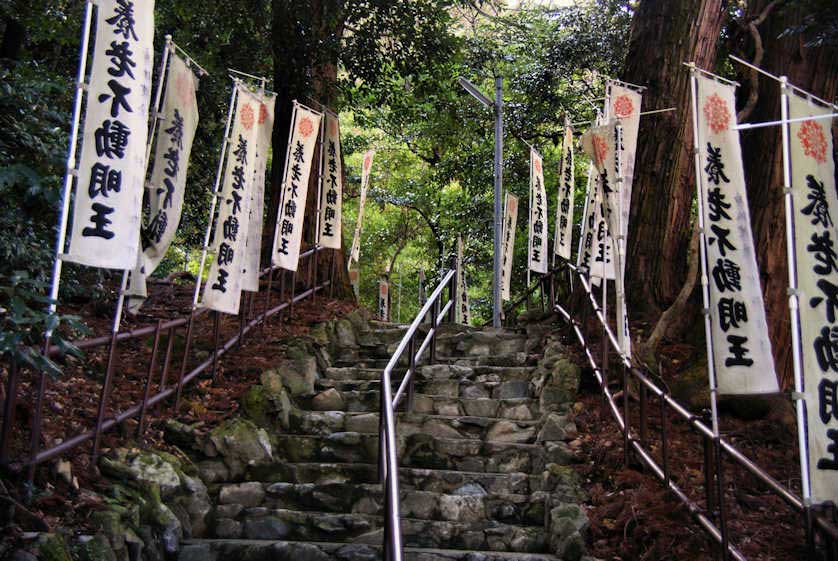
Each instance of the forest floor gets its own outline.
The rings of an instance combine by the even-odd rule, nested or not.
[[[271,317],[265,327],[250,332],[241,346],[235,346],[219,358],[215,375],[205,372],[183,388],[183,395],[177,417],[182,422],[204,426],[209,430],[237,412],[240,399],[250,386],[258,383],[262,370],[278,363],[283,354],[277,341],[289,336],[303,335],[316,323],[343,316],[356,307],[354,303],[318,295],[317,300],[306,299],[294,305],[293,314],[286,311]],[[83,358],[65,357],[62,361],[63,375],[48,381],[43,415],[42,448],[55,445],[95,426],[109,348],[106,344],[85,350]],[[96,495],[85,493],[84,489],[101,490],[102,481],[91,466],[92,443],[88,441],[67,455],[81,492],[58,474],[56,462],[42,463],[36,474],[36,487],[39,491],[30,509],[30,529],[42,531],[59,526],[85,530],[90,512],[102,508]],[[113,383],[106,411],[106,418],[141,402],[145,390],[154,335],[118,343],[115,357]],[[175,416],[173,398],[148,409],[143,433],[138,436],[139,423],[135,417],[102,435],[102,453],[119,446],[138,446],[180,453],[166,444],[163,438],[164,421]],[[176,283],[171,285],[149,285],[150,297],[136,317],[126,313],[122,326],[125,331],[188,315],[190,311],[193,285]],[[20,482],[26,473],[13,461],[27,454],[37,379],[33,372],[22,371],[17,402],[15,428],[10,444],[11,471],[6,472],[9,495],[19,503],[22,499]],[[115,293],[108,297],[62,306],[61,313],[79,315],[92,332],[88,337],[99,337],[110,333]],[[187,371],[211,356],[214,328],[211,313],[204,313],[195,322]],[[186,327],[180,327],[172,337],[172,353],[165,387],[175,386],[180,373]],[[162,332],[149,395],[154,395],[160,386],[169,333]],[[238,332],[240,326],[237,317],[223,315],[219,325],[219,340],[222,345]],[[253,301],[250,315],[265,309],[265,302]],[[5,388],[8,372],[1,372],[0,383]],[[280,299],[275,292],[271,305],[276,306]],[[242,306],[251,306],[249,299],[243,299]]]
[[[605,561],[695,561],[719,558],[720,550],[691,516],[687,508],[663,487],[663,483],[632,454],[626,466],[622,435],[604,400],[590,368],[583,367],[582,408],[576,419],[580,437],[571,445],[579,450],[585,461],[578,467],[589,495],[588,512],[591,522],[592,554]],[[801,515],[747,471],[727,458],[723,466],[724,496],[730,540],[749,561],[795,561],[805,558],[805,536]],[[800,477],[795,429],[786,422],[777,422],[777,417],[744,420],[722,410],[719,419],[722,436],[775,479],[796,493],[800,494]],[[684,420],[670,411],[666,416],[668,456],[673,481],[701,508],[705,507],[704,449],[701,436]],[[660,348],[662,383],[669,386],[699,361],[704,349],[678,343]],[[662,464],[660,432],[661,418],[658,400],[649,395],[648,448],[658,464]],[[639,425],[639,405],[633,390],[630,405],[630,425],[636,437]],[[577,364],[587,366],[586,359],[577,346]]]

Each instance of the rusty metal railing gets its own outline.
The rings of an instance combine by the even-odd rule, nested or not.
[[[218,313],[199,308],[185,316],[121,332],[114,336],[108,335],[74,342],[79,349],[88,350],[107,346],[111,363],[118,345],[154,336],[141,399],[125,409],[109,416],[104,415],[112,394],[104,383],[99,397],[97,418],[94,426],[65,438],[60,442],[41,449],[41,435],[44,421],[40,406],[36,406],[30,425],[30,443],[29,450],[15,458],[10,457],[10,448],[15,422],[16,405],[20,397],[20,367],[14,363],[9,364],[2,424],[0,431],[0,464],[18,468],[28,467],[30,488],[37,465],[64,456],[89,441],[94,441],[93,457],[98,453],[99,436],[135,417],[138,421],[136,435],[139,439],[144,433],[149,409],[161,406],[166,399],[174,398],[173,411],[178,411],[183,389],[198,376],[208,371],[215,377],[219,359],[232,348],[242,343],[250,331],[265,324],[270,318],[287,310],[292,314],[294,305],[309,298],[315,299],[319,293],[328,288],[331,297],[334,289],[332,278],[335,268],[335,251],[331,252],[331,266],[318,277],[317,255],[326,249],[318,246],[300,254],[298,271],[293,272],[271,267],[260,271],[260,279],[267,277],[267,287],[262,296],[262,308],[257,310],[260,293],[244,293],[237,331],[224,342],[220,341],[220,317]],[[190,354],[197,332],[196,323],[208,319],[212,322],[209,356],[190,368],[190,362],[194,362],[197,353]],[[174,342],[179,330],[185,330],[185,339],[178,369]],[[38,400],[43,402],[48,378],[41,376],[34,390]],[[279,303],[272,302],[272,283],[279,270]],[[48,357],[60,356],[61,350],[56,345],[48,348]],[[164,333],[166,342],[161,365],[157,364]],[[159,374],[156,392],[151,392],[156,370]],[[297,292],[298,276],[302,276],[302,290]],[[177,371],[176,377],[171,376],[172,369]]]
[[[566,263],[569,278],[578,278],[577,290],[584,291],[582,301],[587,301],[601,327],[602,359],[598,365],[585,334],[588,328],[588,310],[582,310],[583,322],[576,320],[570,311],[554,301],[550,304],[572,328],[594,373],[607,407],[623,435],[624,462],[628,464],[631,453],[659,479],[670,493],[687,508],[690,514],[718,546],[721,557],[726,560],[746,561],[746,556],[732,543],[726,515],[724,478],[724,465],[726,459],[749,473],[801,517],[809,558],[817,560],[816,541],[820,543],[824,558],[834,561],[838,558],[838,526],[834,509],[817,510],[802,500],[798,494],[781,483],[734,446],[723,437],[714,435],[713,431],[703,420],[675,400],[665,388],[661,388],[650,376],[634,366],[630,358],[623,353],[613,332],[599,306],[586,276],[574,266]],[[670,455],[670,438],[667,431],[668,415],[676,415],[702,438],[704,457],[703,463],[705,500],[703,505],[689,496],[686,490],[672,478],[672,459]],[[650,411],[649,394],[658,400],[660,420],[659,461],[655,459],[650,446],[648,423]],[[620,383],[623,391],[621,410],[609,385],[608,360],[608,348],[618,356],[617,367],[621,372],[613,381]],[[631,426],[629,380],[635,380],[639,389],[639,422],[636,430]],[[554,269],[546,278],[552,285],[549,294],[554,295],[559,271]]]

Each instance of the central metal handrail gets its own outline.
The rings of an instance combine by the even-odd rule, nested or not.
[[[456,294],[456,272],[453,268],[446,273],[410,325],[382,373],[380,381],[379,455],[379,479],[384,485],[385,508],[384,533],[384,556],[387,561],[403,561],[403,550],[399,506],[398,462],[396,440],[395,411],[403,397],[407,396],[407,410],[412,408],[414,382],[413,377],[418,362],[426,350],[430,349],[430,362],[434,362],[436,353],[436,336],[439,326],[446,317],[450,322],[454,321]],[[407,350],[409,363],[406,372],[394,396],[392,389],[392,373]],[[430,313],[430,328],[416,351],[416,337],[423,323]],[[448,302],[441,308],[444,289],[448,287]]]

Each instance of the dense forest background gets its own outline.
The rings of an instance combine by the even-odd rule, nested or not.
[[[167,33],[211,73],[200,81],[200,121],[190,163],[185,206],[176,241],[156,276],[183,269],[196,272],[229,97],[228,67],[268,77],[279,96],[272,153],[285,154],[292,100],[321,102],[340,112],[345,175],[344,248],[350,244],[357,211],[361,156],[369,147],[376,150],[361,246],[361,303],[374,310],[380,274],[391,274],[394,312],[400,283],[402,321],[417,311],[419,271],[425,271],[430,283],[446,265],[461,235],[465,243],[465,262],[475,323],[490,315],[492,248],[492,117],[455,83],[464,75],[488,92],[496,75],[504,77],[505,117],[504,187],[527,201],[529,142],[543,153],[553,221],[562,122],[592,120],[609,76],[647,86],[642,110],[676,107],[678,111],[641,119],[628,248],[628,281],[631,319],[649,322],[641,350],[654,363],[654,350],[661,341],[689,338],[697,316],[695,249],[688,74],[681,63],[688,60],[740,82],[741,121],[778,118],[778,86],[731,63],[726,54],[736,53],[829,100],[838,97],[838,19],[832,0],[590,0],[559,6],[543,2],[524,2],[514,8],[499,0],[340,1],[336,0],[207,0],[200,2],[156,0],[155,43],[159,54]],[[59,195],[64,171],[84,1],[6,0],[0,6],[0,208],[0,302],[3,325],[2,352],[34,336],[47,323],[39,298],[51,271]],[[742,134],[751,209],[771,332],[780,376],[786,381],[789,368],[781,173],[776,128]],[[97,300],[111,313],[115,274],[69,265],[63,276],[61,301]],[[526,211],[519,213],[513,293],[525,285]],[[272,159],[266,219],[271,234],[283,161]],[[580,221],[587,162],[581,155],[576,161],[576,221]]]

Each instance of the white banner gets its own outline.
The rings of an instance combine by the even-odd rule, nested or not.
[[[599,206],[600,202],[599,193],[599,176],[592,163],[589,166],[586,192],[586,196],[577,257],[577,267],[582,271],[590,274],[593,266],[593,261],[596,218],[599,212]]]
[[[548,203],[543,178],[543,159],[535,150],[531,149],[530,154],[530,198],[528,240],[528,266],[530,270],[543,274],[547,274],[548,266],[548,244],[549,228],[547,216]]]
[[[602,223],[607,226],[608,236],[604,243],[614,248],[618,247],[613,233],[619,231],[621,191],[621,167],[618,154],[620,138],[617,122],[612,120],[608,124],[592,128],[583,135],[582,141],[585,152],[591,159],[599,174],[599,183],[602,188],[602,203],[600,207],[603,219]],[[628,330],[622,276],[615,278],[616,292],[616,310],[618,343],[626,354],[630,354],[630,340]],[[621,268],[621,251],[613,251],[615,268]]]
[[[247,230],[246,251],[242,284],[242,289],[251,292],[258,292],[260,271],[264,208],[264,195],[266,180],[266,168],[268,151],[271,145],[273,129],[276,94],[267,95],[260,91],[261,101],[259,105],[258,116],[258,130],[254,152],[254,176],[249,216],[249,226]]]
[[[313,157],[322,115],[296,103],[291,124],[292,130],[285,163],[285,172],[282,184],[282,194],[277,214],[272,256],[272,264],[290,271],[296,271],[298,265],[308,190],[308,186]]]
[[[320,245],[325,248],[340,249],[342,242],[342,171],[339,118],[335,115],[325,113],[325,148],[324,152],[325,164],[321,180],[321,196],[320,207],[321,211],[319,241]]]
[[[128,297],[126,308],[135,314],[147,296],[146,277],[151,275],[162,260],[175,236],[181,215],[190,153],[199,118],[195,93],[197,89],[198,79],[182,58],[173,52],[169,52],[170,62],[166,81],[167,85],[157,131],[154,164],[146,192],[148,213],[146,222],[141,231],[142,251],[138,253],[137,263],[131,273],[127,293]]]
[[[778,386],[765,317],[764,306],[754,248],[738,131],[733,128],[736,124],[735,87],[699,75],[697,109],[699,148],[701,167],[700,183],[702,196],[699,206],[703,213],[707,250],[707,265],[710,276],[710,315],[712,322],[713,353],[719,394],[757,394],[777,392]]]
[[[97,22],[91,74],[87,90],[82,143],[76,186],[70,247],[65,260],[89,266],[118,269],[134,269],[138,257],[146,164],[145,159],[153,60],[154,0],[97,0]]]
[[[456,321],[469,326],[470,320],[470,311],[469,300],[467,291],[466,276],[463,264],[463,257],[464,249],[462,237],[458,235],[456,268],[457,280],[456,294],[458,301],[456,304]]]
[[[382,276],[379,282],[379,296],[378,300],[379,314],[379,319],[383,321],[389,321],[390,319],[389,315],[390,311],[389,300],[389,280],[387,276]]]
[[[807,416],[809,457],[813,502],[838,501],[838,316],[838,257],[834,248],[838,235],[834,217],[838,217],[831,120],[807,120],[790,124],[790,146],[798,286],[800,297],[799,307],[805,395]],[[794,93],[789,94],[789,117],[793,119],[832,113],[831,109],[810,102]]]
[[[573,225],[573,213],[575,182],[574,175],[573,130],[568,117],[566,115],[565,119],[561,161],[559,168],[559,188],[557,200],[557,209],[554,246],[554,253],[567,260],[571,259],[571,249]]]
[[[214,228],[214,259],[210,267],[204,288],[201,306],[229,314],[238,314],[242,287],[243,270],[245,265],[246,242],[249,222],[251,195],[256,157],[254,148],[258,137],[258,116],[261,100],[241,84],[237,84],[236,109],[227,152],[224,178],[218,200],[219,207]]]
[[[352,262],[359,262],[360,252],[360,239],[366,199],[371,167],[375,152],[373,148],[364,153],[362,168],[359,207],[357,217],[348,263],[349,268]]]
[[[518,203],[518,197],[508,192],[506,194],[505,209],[503,218],[504,220],[502,228],[502,275],[501,284],[502,300],[507,300],[511,299],[511,278],[514,255],[516,229],[517,225]]]
[[[642,98],[641,94],[634,90],[612,83],[607,83],[606,89],[608,102],[608,109],[605,116],[615,119],[619,119],[622,127],[621,159],[621,168],[623,180],[621,189],[622,197],[622,214],[621,227],[623,236],[627,237],[629,220],[634,171]]]

